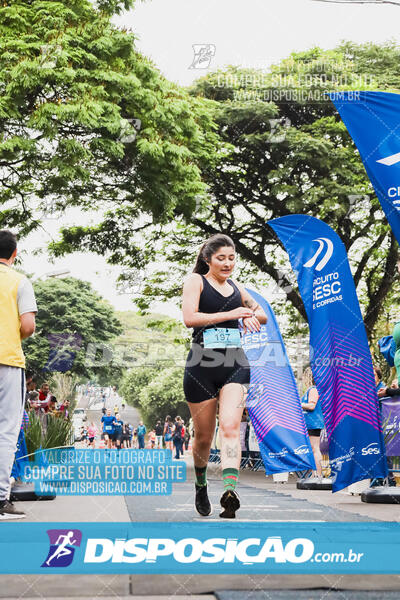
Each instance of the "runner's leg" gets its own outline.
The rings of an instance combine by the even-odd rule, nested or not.
[[[196,483],[195,484],[195,506],[198,513],[202,516],[207,516],[211,513],[212,509],[208,496],[207,475],[207,468],[211,445],[215,433],[216,419],[217,399],[213,398],[197,403],[188,403],[193,421],[194,430],[193,453]]]
[[[199,403],[188,403],[193,421],[194,433],[194,437],[192,449],[195,467],[207,467],[211,445],[215,431],[217,402],[216,397]]]
[[[219,430],[221,449],[221,464],[223,471],[227,469],[239,470],[241,456],[240,431],[240,425],[243,412],[243,389],[242,385],[235,383],[229,383],[222,387],[219,396],[220,401],[219,414]]]
[[[235,490],[238,482],[241,455],[240,432],[240,424],[244,408],[243,405],[243,385],[236,383],[228,383],[222,387],[219,396],[220,405],[219,408],[219,432],[221,448],[221,461],[224,490],[220,503],[224,511],[219,515],[223,518],[235,518],[236,511],[240,506],[239,496]]]

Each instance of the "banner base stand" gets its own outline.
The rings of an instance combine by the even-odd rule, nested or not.
[[[378,488],[370,488],[362,492],[361,497],[361,502],[371,503],[394,504],[400,504],[400,488],[393,487],[389,486],[383,486]]]
[[[56,497],[56,495],[51,495],[39,496],[35,491],[33,483],[18,482],[13,484],[11,489],[10,500],[14,502],[23,501],[31,501],[42,500],[40,501],[54,500]]]
[[[326,478],[320,479],[316,477],[309,478],[304,478],[299,480],[296,485],[297,489],[306,490],[332,490],[332,481],[330,478]]]

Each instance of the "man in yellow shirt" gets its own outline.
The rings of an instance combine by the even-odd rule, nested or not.
[[[37,309],[33,288],[31,284],[27,278],[12,268],[17,252],[17,237],[9,230],[0,230],[0,412],[1,416],[0,423],[0,520],[17,519],[26,516],[23,512],[17,510],[13,504],[9,502],[10,486],[10,478],[17,442],[22,420],[25,397],[25,359],[22,349],[21,340],[32,335],[35,330],[35,316]]]

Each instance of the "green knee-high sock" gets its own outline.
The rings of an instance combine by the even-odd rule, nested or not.
[[[207,477],[206,473],[207,469],[207,466],[201,467],[195,467],[196,485],[202,487],[207,485]]]
[[[238,482],[239,474],[239,470],[234,468],[227,468],[222,471],[222,475],[224,484],[224,489],[227,490],[232,489],[230,490],[235,490],[236,487]]]

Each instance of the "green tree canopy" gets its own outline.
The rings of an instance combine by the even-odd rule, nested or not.
[[[24,352],[27,358],[27,368],[40,377],[46,378],[54,371],[67,371],[78,376],[93,379],[97,377],[109,383],[121,376],[121,370],[110,365],[93,366],[92,354],[87,349],[93,344],[95,358],[97,349],[105,347],[123,330],[111,305],[92,289],[90,283],[70,277],[61,279],[50,278],[33,284],[38,307],[35,335],[23,341]]]
[[[139,409],[141,408],[139,398],[142,391],[156,376],[159,371],[156,367],[144,366],[142,367],[132,369],[124,375],[119,391],[120,394],[129,405]]]
[[[147,367],[141,369],[135,368],[125,375],[120,391],[126,402],[139,410],[141,415],[147,426],[153,428],[158,419],[163,419],[169,414],[173,418],[179,415],[184,419],[186,424],[190,417],[189,409],[184,396],[182,384],[183,372],[183,368],[174,366],[166,367],[161,366],[156,368]]]
[[[305,52],[294,53],[266,72],[234,67],[208,75],[194,83],[192,95],[214,101],[214,116],[222,143],[218,164],[213,168],[203,164],[203,177],[209,188],[209,202],[199,206],[188,223],[175,213],[176,227],[174,233],[168,228],[153,231],[153,247],[158,248],[166,267],[153,273],[138,303],[144,310],[153,299],[179,297],[183,276],[194,262],[194,257],[203,239],[221,230],[233,238],[240,258],[238,278],[273,290],[274,306],[291,316],[292,332],[304,328],[305,311],[287,258],[266,222],[271,219],[293,213],[308,214],[323,220],[339,234],[347,249],[369,336],[371,336],[391,291],[399,292],[396,278],[397,244],[382,211],[353,142],[326,92],[342,90],[400,90],[400,76],[397,66],[400,56],[399,48],[393,43],[381,45],[346,43],[331,51],[314,48]],[[119,253],[128,253],[121,240]]]
[[[96,7],[88,0],[7,0],[0,5],[0,179],[1,228],[16,228],[22,236],[39,226],[42,215],[62,211],[70,206],[79,206],[83,211],[96,209],[102,217],[91,231],[97,242],[90,249],[100,252],[112,249],[114,262],[119,260],[118,245],[121,238],[139,262],[144,250],[135,241],[133,223],[140,232],[148,224],[144,221],[166,221],[175,213],[189,215],[205,191],[198,163],[212,158],[216,141],[207,105],[166,80],[149,60],[135,50],[133,33],[119,29],[110,22],[112,14],[132,6],[133,0],[99,0]],[[72,243],[86,232],[81,220],[65,234],[65,240]]]

